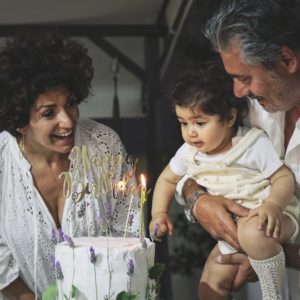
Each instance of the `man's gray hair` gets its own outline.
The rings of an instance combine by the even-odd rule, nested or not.
[[[262,65],[267,68],[272,69],[282,46],[286,46],[295,51],[300,51],[300,17],[299,0],[223,0],[219,8],[207,22],[204,29],[204,34],[212,43],[213,50],[219,52],[229,47],[231,42],[238,41],[244,63],[258,65]]]

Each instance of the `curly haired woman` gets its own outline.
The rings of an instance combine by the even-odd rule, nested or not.
[[[85,47],[81,43],[63,36],[56,31],[27,30],[9,40],[0,53],[0,254],[0,291],[10,299],[29,299],[40,298],[43,290],[56,281],[48,259],[54,252],[53,236],[60,230],[69,236],[97,236],[105,233],[107,229],[99,219],[107,215],[107,206],[119,217],[110,219],[111,235],[120,235],[123,229],[127,213],[124,209],[125,199],[115,199],[110,183],[120,181],[132,166],[125,160],[126,154],[120,139],[110,128],[90,120],[79,120],[78,104],[89,96],[93,71],[92,62]],[[92,163],[92,158],[112,157],[104,163]],[[134,236],[139,228],[135,221],[128,233]],[[133,204],[132,209],[136,215],[138,210]],[[134,175],[128,180],[134,183]],[[99,182],[103,182],[103,186],[99,186]]]

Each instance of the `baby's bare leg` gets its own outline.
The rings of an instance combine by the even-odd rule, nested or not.
[[[258,229],[258,217],[254,217],[248,220],[245,218],[241,218],[238,222],[238,234],[239,242],[242,248],[248,255],[250,263],[257,274],[261,285],[263,300],[280,300],[284,298],[284,289],[285,259],[282,247],[280,243],[286,242],[292,236],[294,229],[291,219],[284,215],[281,227],[281,233],[278,241],[271,237],[267,237],[265,231]]]
[[[238,267],[234,265],[221,265],[216,262],[216,258],[220,253],[218,246],[215,246],[209,256],[207,260],[200,280],[199,289],[199,299],[204,300],[225,300],[230,299],[232,288],[233,280],[236,274]]]
[[[238,227],[238,239],[242,249],[246,252],[248,256],[254,259],[260,260],[267,259],[276,255],[280,252],[282,248],[280,244],[282,244],[288,241],[294,232],[294,226],[290,218],[283,214],[283,218],[281,226],[281,231],[278,241],[271,237],[267,237],[264,229],[259,231],[257,224],[258,224],[258,217],[256,216],[247,220],[247,218],[240,218],[237,223]]]

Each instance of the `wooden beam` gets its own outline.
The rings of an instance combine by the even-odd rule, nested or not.
[[[166,11],[169,4],[170,0],[164,0],[164,1],[161,6],[156,22],[156,23],[158,26],[161,25],[165,25],[166,23]]]
[[[142,81],[145,81],[145,71],[137,64],[127,56],[124,54],[103,37],[99,36],[93,36],[89,34],[88,35],[88,36],[96,45],[102,49],[105,53],[113,58],[117,58],[119,63],[138,78]]]
[[[19,24],[17,25],[0,25],[0,37],[5,37],[14,35],[16,31],[23,29],[27,27],[36,27],[48,29],[54,28],[58,28],[67,34],[73,36],[84,36],[88,35],[97,37],[98,36],[139,36],[143,37],[148,36],[165,36],[167,33],[167,27],[160,25],[77,25],[47,24]]]
[[[161,57],[161,63],[160,78],[162,81],[166,73],[170,62],[174,51],[175,49],[178,37],[180,34],[185,21],[189,13],[192,6],[194,0],[183,0],[179,9],[178,10],[176,18],[174,23],[170,31],[170,35],[166,38],[166,45],[164,49],[163,53]]]
[[[145,68],[147,79],[143,99],[144,103],[141,103],[145,109],[147,120],[146,128],[147,144],[146,152],[147,158],[148,185],[154,187],[160,171],[160,160],[158,146],[160,138],[159,125],[160,114],[159,107],[160,92],[159,71],[159,39],[155,37],[147,37],[145,40]],[[149,212],[151,211],[150,206],[152,201],[147,201],[148,207],[148,213],[146,213],[147,222],[149,222],[150,218]],[[148,227],[146,231],[148,231]]]

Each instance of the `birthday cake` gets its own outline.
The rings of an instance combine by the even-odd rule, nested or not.
[[[148,276],[149,270],[154,264],[155,245],[150,240],[146,239],[115,237],[83,237],[72,239],[72,243],[65,241],[56,245],[55,255],[55,259],[57,267],[57,283],[59,294],[58,299],[96,300],[100,299],[115,300],[120,293],[126,293],[129,295],[137,295],[132,299],[142,300],[147,299],[147,295],[149,287],[149,280]]]

